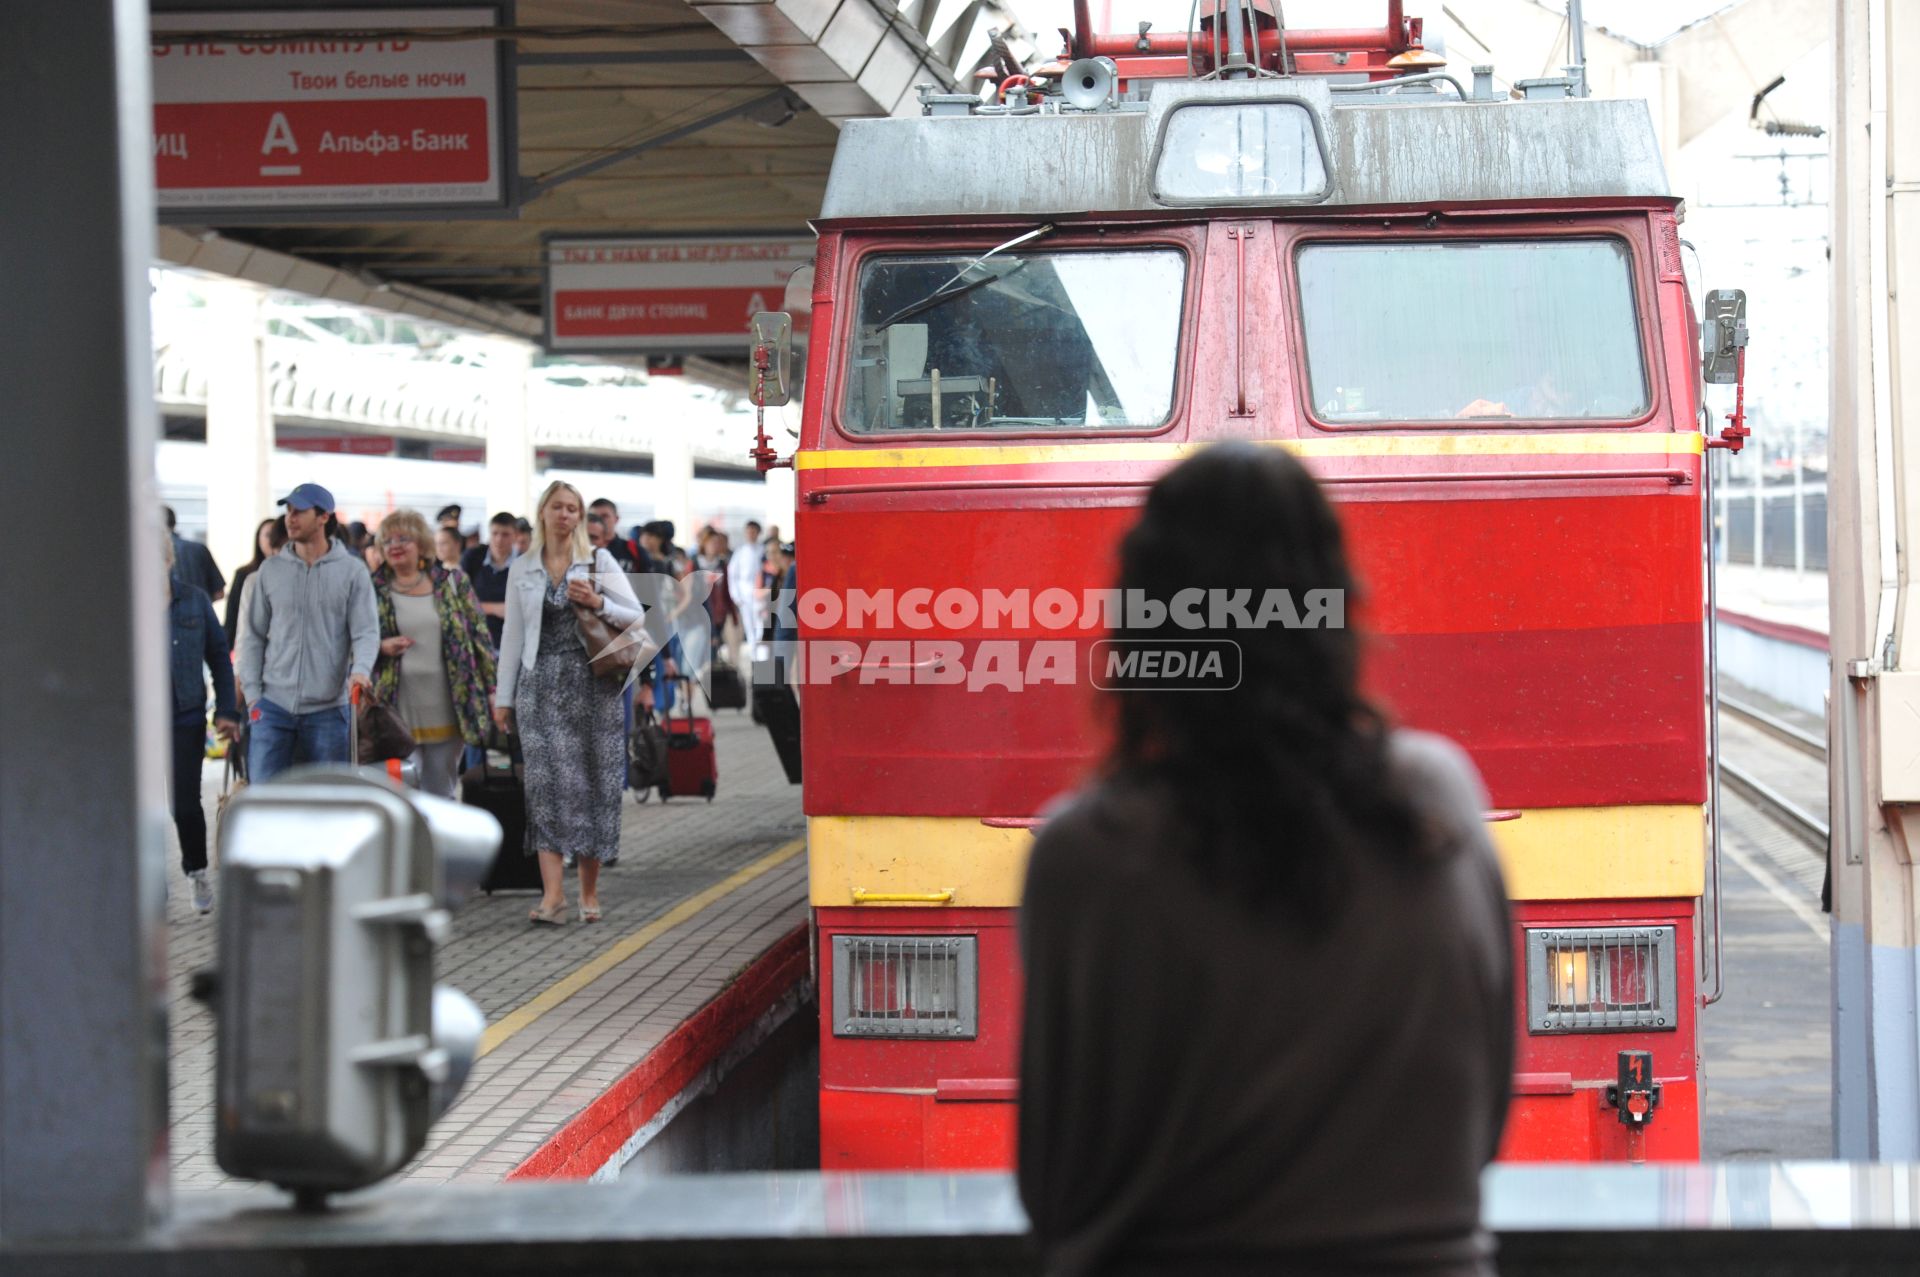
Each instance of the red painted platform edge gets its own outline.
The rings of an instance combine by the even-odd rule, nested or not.
[[[602,1094],[551,1136],[504,1177],[510,1181],[546,1179],[586,1179],[612,1158],[628,1139],[683,1090],[752,1023],[808,972],[807,926],[803,923],[788,932]]]
[[[1807,627],[1740,614],[1723,609],[1717,609],[1716,616],[1729,624],[1761,636],[1827,653],[1830,649],[1828,635]]]

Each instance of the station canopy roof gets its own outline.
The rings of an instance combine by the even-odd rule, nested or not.
[[[453,302],[428,309],[445,319],[465,308],[481,322],[492,313],[503,330],[537,334],[542,298],[541,237],[551,234],[685,234],[802,231],[819,210],[841,121],[918,110],[915,84],[968,85],[995,29],[1027,56],[1033,48],[1014,16],[996,3],[954,0],[770,0],[517,0],[506,33],[517,77],[517,157],[521,195],[517,216],[366,221],[363,215],[279,225],[181,225],[177,216],[162,238],[162,256],[178,265],[219,267],[242,244],[328,267],[383,293]],[[167,7],[157,4],[150,20],[156,33],[169,31]]]

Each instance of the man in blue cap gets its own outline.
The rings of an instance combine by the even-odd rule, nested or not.
[[[251,585],[247,611],[249,642],[243,643],[240,676],[250,700],[249,780],[262,783],[299,762],[349,762],[349,686],[368,687],[379,646],[379,627],[372,581],[362,561],[331,536],[335,501],[326,488],[306,482],[278,502],[286,508],[288,544],[261,564]]]

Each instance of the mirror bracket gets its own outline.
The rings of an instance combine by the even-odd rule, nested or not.
[[[792,464],[791,459],[781,460],[765,432],[765,408],[786,406],[791,400],[791,354],[792,320],[787,312],[757,312],[750,321],[751,347],[750,398],[756,408],[756,440],[748,454],[760,472]]]
[[[1702,381],[1707,384],[1733,384],[1735,388],[1735,410],[1727,415],[1728,425],[1721,430],[1719,437],[1705,440],[1707,447],[1739,452],[1752,431],[1746,425],[1744,402],[1744,372],[1749,333],[1746,317],[1746,295],[1742,289],[1722,289],[1709,292],[1705,300],[1702,330]]]

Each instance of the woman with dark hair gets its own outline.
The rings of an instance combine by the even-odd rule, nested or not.
[[[1278,449],[1222,444],[1164,475],[1121,547],[1120,588],[1170,607],[1161,626],[1116,636],[1168,652],[1225,655],[1219,677],[1174,686],[1145,676],[1144,660],[1105,694],[1114,736],[1100,776],[1049,819],[1031,854],[1021,920],[1026,983],[1019,1131],[1020,1190],[1050,1272],[1491,1274],[1491,1244],[1479,1224],[1479,1172],[1495,1153],[1507,1102],[1513,1036],[1509,916],[1476,771],[1458,748],[1440,737],[1391,729],[1358,689],[1360,639],[1344,622],[1356,592],[1333,509],[1300,463]]]
[[[241,612],[242,592],[247,579],[256,571],[265,558],[279,551],[288,539],[283,516],[262,520],[256,529],[255,552],[252,558],[236,572],[227,592],[224,625],[230,649],[237,644]]]

